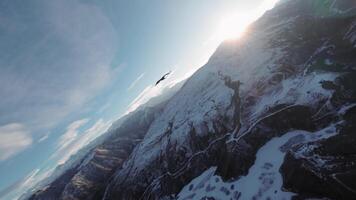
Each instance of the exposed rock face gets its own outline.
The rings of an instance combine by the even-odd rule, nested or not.
[[[134,112],[127,117],[121,123],[118,128],[113,127],[109,132],[109,137],[100,145],[92,150],[80,164],[67,171],[47,187],[46,188],[35,193],[30,199],[46,200],[51,199],[63,199],[67,200],[72,199],[99,199],[103,194],[105,187],[111,176],[117,169],[121,168],[123,163],[131,153],[133,149],[143,138],[149,126],[155,118],[161,111],[166,103],[162,103],[154,107],[150,107]]]
[[[245,37],[238,41],[222,43],[206,65],[196,72],[168,102],[165,106],[151,113],[145,122],[136,127],[138,118],[127,119],[128,127],[122,129],[123,134],[113,135],[92,152],[93,156],[89,162],[79,168],[66,184],[59,184],[60,191],[52,194],[60,199],[110,199],[114,200],[159,199],[177,199],[181,190],[191,181],[213,167],[224,182],[236,180],[247,174],[256,159],[256,153],[270,140],[297,129],[306,133],[292,138],[280,148],[286,155],[280,171],[282,175],[284,189],[296,193],[294,198],[319,198],[354,199],[356,190],[354,180],[356,168],[355,163],[355,109],[351,106],[356,103],[356,12],[354,0],[333,1],[311,0],[285,0],[253,24]],[[338,127],[334,133],[325,137],[319,131],[334,125]],[[212,194],[204,199],[221,199]],[[241,198],[241,193],[236,193],[235,199]],[[225,188],[223,191],[226,195],[230,191]],[[209,191],[215,186],[209,185]]]
[[[295,199],[300,199],[316,197],[324,197],[326,196],[335,199],[356,199],[356,185],[354,180],[356,179],[356,107],[351,108],[353,109],[348,110],[344,116],[344,121],[338,125],[338,134],[335,136],[327,139],[294,146],[287,154],[284,163],[281,168],[282,175],[284,176],[284,187],[289,190],[299,194]]]
[[[314,13],[314,6],[307,1],[290,1],[269,12],[252,27],[250,35],[240,42],[223,44],[212,57],[207,65],[196,73],[169,104],[162,114],[167,120],[156,120],[150,128],[144,140],[129,159],[124,168],[118,171],[107,189],[105,199],[155,199],[172,197],[179,192],[184,185],[210,167],[218,166],[217,172],[226,179],[233,179],[245,174],[254,162],[257,150],[271,138],[279,136],[292,129],[313,131],[328,125],[337,119],[337,111],[340,106],[354,101],[353,96],[345,97],[348,81],[341,84],[339,80],[344,76],[336,72],[352,73],[355,61],[354,57],[355,49],[352,42],[343,37],[353,25],[356,15],[333,15],[333,11]],[[197,107],[208,106],[211,102],[219,106],[198,110],[195,114],[203,116],[203,122],[190,114]],[[241,88],[230,91],[232,82],[242,82]],[[325,88],[321,81],[329,81],[339,86]],[[188,97],[188,94],[195,94],[199,99]],[[225,95],[224,99],[217,99],[216,95]],[[218,115],[207,115],[213,111]],[[171,104],[180,109],[173,109]],[[186,106],[181,105],[182,100]],[[225,78],[229,76],[231,81]]]
[[[60,198],[58,197],[62,194],[61,193],[66,185],[75,174],[78,171],[75,169],[69,169],[63,174],[48,186],[47,187],[42,189],[33,194],[29,199],[30,200],[55,200]]]

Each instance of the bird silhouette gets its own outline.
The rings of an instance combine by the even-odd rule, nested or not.
[[[156,82],[155,86],[157,86],[161,81],[165,80],[167,76],[171,73],[171,71],[162,76],[162,78],[161,78]]]

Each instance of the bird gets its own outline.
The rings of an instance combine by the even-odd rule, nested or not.
[[[156,82],[155,86],[157,86],[161,81],[165,80],[167,76],[171,73],[171,71],[169,72],[164,75]]]

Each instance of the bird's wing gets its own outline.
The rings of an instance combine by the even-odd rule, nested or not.
[[[164,81],[163,77],[157,81],[155,85],[158,85],[163,79]]]
[[[167,76],[172,72],[169,72],[167,73],[161,77],[162,78],[158,80],[155,85],[159,84],[160,82],[166,79],[166,75]]]
[[[166,78],[166,76],[167,76],[172,72],[169,72],[165,74],[162,78]]]

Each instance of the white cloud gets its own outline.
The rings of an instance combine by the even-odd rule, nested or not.
[[[52,170],[40,170],[40,168],[36,168],[29,173],[23,178],[20,179],[9,186],[0,192],[0,199],[21,199],[23,198],[18,198],[26,192],[33,188],[36,185],[42,180],[47,177],[48,177]]]
[[[77,139],[79,130],[78,129],[87,123],[88,123],[89,119],[83,119],[72,122],[69,126],[68,126],[66,130],[67,130],[59,139],[58,146],[62,149],[64,149],[65,148],[75,140]]]
[[[167,90],[168,90],[173,87],[177,84],[183,81],[192,75],[195,70],[192,70],[183,74],[183,76],[176,76],[177,68],[177,66],[174,66],[169,75],[164,81],[157,85],[149,85],[130,103],[126,112],[124,115],[129,113],[135,110],[142,105],[148,102],[149,100],[162,94]]]
[[[25,177],[24,181],[22,182],[22,186],[25,187],[29,187],[32,183],[33,182],[34,182],[36,176],[40,170],[41,169],[34,169],[29,175]]]
[[[149,86],[148,86],[132,101],[128,107],[126,114],[131,112],[135,110],[141,105],[142,105],[147,102],[147,101],[153,97],[154,97],[160,94],[161,88],[162,87],[156,87],[151,85]]]
[[[0,192],[0,199],[4,197],[11,199],[16,199],[20,196],[24,194],[24,191],[33,190],[33,191],[39,189],[36,187],[41,187],[41,182],[50,176],[54,172],[56,167],[61,164],[65,163],[70,157],[76,153],[85,146],[104,133],[108,130],[112,123],[111,121],[105,121],[102,119],[97,120],[92,126],[85,130],[80,132],[78,129],[88,123],[88,119],[83,119],[72,122],[69,126],[68,124],[67,130],[58,141],[57,145],[58,147],[55,153],[40,167],[30,172],[27,176],[13,184],[4,190]],[[52,163],[49,165],[47,164]]]
[[[32,133],[36,133],[54,126],[71,113],[83,111],[83,106],[91,100],[117,77],[119,70],[111,68],[111,62],[115,55],[117,45],[117,34],[110,21],[99,8],[91,4],[75,0],[48,1],[44,0],[37,0],[31,3],[23,2],[32,10],[41,10],[40,15],[29,12],[22,12],[14,16],[13,12],[5,13],[1,16],[7,18],[3,20],[13,22],[5,24],[0,41],[0,54],[12,59],[0,59],[0,80],[0,112],[5,114],[0,116],[0,124],[15,121],[26,124]],[[13,51],[7,51],[6,45],[13,47]],[[26,35],[27,40],[23,43],[22,36]],[[7,29],[12,24],[16,24],[15,28]],[[13,5],[8,1],[8,6]]]
[[[142,105],[146,103],[150,100],[155,97],[157,97],[164,93],[177,84],[185,79],[187,77],[185,77],[181,79],[173,79],[170,75],[165,82],[161,82],[159,85],[153,86],[155,85],[150,85],[145,88],[129,105],[127,110],[125,114],[127,114],[135,110],[141,106]],[[173,75],[174,71],[173,72],[172,70],[171,75]]]
[[[50,134],[50,132],[48,132],[45,134],[40,138],[39,138],[37,142],[40,143],[48,139]]]
[[[24,126],[24,125],[17,123],[11,123],[13,124],[9,124],[2,126],[0,126],[0,161],[3,161],[13,156],[22,151],[28,147],[32,144],[32,139],[29,134],[29,133]]]
[[[58,142],[58,148],[56,152],[50,158],[53,159],[59,164],[65,163],[68,159],[82,148],[87,145],[96,138],[106,132],[111,125],[111,121],[105,121],[102,119],[100,119],[94,123],[91,127],[80,133],[78,129],[88,122],[87,118],[73,122],[69,125],[65,134],[63,134]]]
[[[145,73],[142,74],[135,80],[131,83],[127,90],[128,91],[129,91],[135,87],[140,80],[144,77]]]

